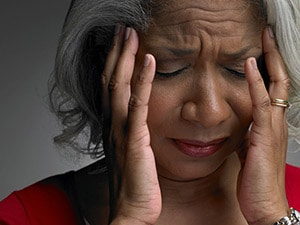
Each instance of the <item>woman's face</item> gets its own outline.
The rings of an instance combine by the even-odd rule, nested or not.
[[[207,176],[221,166],[225,161],[236,149],[243,139],[252,119],[252,109],[247,82],[243,73],[245,60],[249,57],[253,56],[257,58],[262,54],[261,38],[262,26],[254,15],[253,8],[243,1],[221,0],[197,1],[174,0],[160,13],[154,16],[154,20],[146,34],[140,34],[140,46],[138,56],[138,63],[145,53],[151,53],[155,56],[157,64],[157,73],[154,81],[149,105],[148,124],[151,136],[151,144],[155,154],[159,175],[177,180],[187,180]]]

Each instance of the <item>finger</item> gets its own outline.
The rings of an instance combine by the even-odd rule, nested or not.
[[[123,193],[121,190],[121,199],[124,194],[128,202],[129,201],[131,206],[137,206],[142,203],[146,203],[146,206],[142,206],[139,208],[147,209],[153,212],[153,209],[159,209],[161,203],[159,186],[157,176],[154,154],[150,145],[150,136],[147,124],[148,104],[152,87],[152,83],[155,72],[155,61],[153,55],[145,55],[143,67],[141,71],[137,76],[134,83],[128,107],[128,132],[126,144],[126,156],[123,171],[124,177],[122,185]]]
[[[271,27],[267,27],[264,31],[263,38],[263,46],[266,64],[270,78],[269,95],[271,99],[279,99],[288,100],[289,88],[290,83],[287,71],[285,65],[279,52],[275,41],[273,32]],[[286,112],[285,107],[276,106],[272,106],[272,112],[273,110],[272,116],[274,132],[283,145],[284,141],[287,137]]]
[[[271,107],[269,95],[267,91],[262,77],[257,67],[256,59],[252,57],[246,60],[245,66],[246,80],[247,78],[249,88],[250,96],[252,101],[253,113],[253,123],[252,130],[260,134],[266,134],[271,128]]]
[[[109,88],[111,96],[111,100],[112,120],[113,126],[125,125],[127,118],[128,108],[128,104],[131,93],[131,89],[130,86],[135,64],[135,58],[137,53],[138,47],[138,36],[135,30],[131,28],[126,28],[125,40],[123,50],[117,64],[116,68],[112,77],[110,81]]]
[[[131,135],[130,139],[128,140],[128,144],[131,145],[131,148],[136,148],[140,149],[142,147],[150,147],[150,138],[148,129],[147,125],[148,105],[151,93],[152,83],[154,77],[155,71],[155,60],[153,56],[149,54],[146,54],[144,60],[144,66],[142,70],[138,76],[131,95],[129,104],[128,127],[128,131]]]
[[[124,26],[117,24],[115,30],[115,35],[113,41],[113,43],[110,51],[106,59],[106,61],[104,69],[101,76],[102,82],[102,86],[103,94],[102,92],[103,100],[102,98],[103,109],[105,116],[109,115],[110,111],[110,104],[109,91],[108,86],[109,88],[109,83],[114,72],[116,65],[121,53],[123,40],[124,33],[125,31]]]
[[[264,31],[263,36],[263,49],[267,68],[270,78],[269,94],[271,99],[279,99],[288,100],[289,84],[290,86],[289,78],[286,69],[285,65],[279,52],[275,41],[273,32],[271,27],[267,27]],[[282,116],[282,112],[285,111],[283,107],[273,107],[276,113],[281,112],[280,116]]]
[[[269,93],[270,99],[279,99],[288,100],[289,88],[290,83],[287,71],[283,60],[279,52],[274,36],[273,32],[271,27],[267,27],[264,31],[263,36],[263,49],[265,57],[266,66],[270,77]],[[284,168],[286,159],[287,139],[288,135],[287,133],[286,114],[286,110],[284,107],[276,106],[272,106],[272,124],[274,140],[276,140],[278,144],[276,151],[278,165],[281,164],[281,168]],[[280,169],[279,173],[282,178],[284,175],[284,170]]]

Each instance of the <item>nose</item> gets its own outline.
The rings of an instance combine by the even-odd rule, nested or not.
[[[228,101],[224,80],[223,81],[217,78],[211,77],[207,76],[203,77],[196,82],[194,82],[191,86],[188,99],[184,102],[181,113],[182,118],[187,121],[194,123],[208,129],[216,127],[224,122],[230,118],[232,110]]]

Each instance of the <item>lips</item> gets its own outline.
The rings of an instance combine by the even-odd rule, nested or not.
[[[194,140],[178,139],[174,139],[174,141],[180,151],[186,155],[192,157],[201,158],[210,156],[217,152],[223,145],[226,140],[226,138],[219,138],[221,139],[217,139],[207,142],[198,141]]]

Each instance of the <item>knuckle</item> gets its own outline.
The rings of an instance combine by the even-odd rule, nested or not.
[[[288,76],[286,75],[282,82],[286,90],[289,90],[291,85],[291,82]]]
[[[135,111],[137,110],[144,105],[142,100],[137,96],[136,95],[132,95],[130,98],[128,106],[131,111]]]
[[[108,84],[108,76],[104,71],[101,76],[101,82],[103,86],[107,86]]]
[[[282,77],[282,78],[276,80],[272,80],[273,83],[277,85],[277,84],[279,85],[286,90],[289,90],[290,88],[291,82],[287,73],[288,72],[281,72],[283,73],[276,75],[278,76],[276,76],[275,72],[274,74],[270,74],[271,77]]]
[[[119,82],[117,80],[113,79],[112,78],[109,82],[108,88],[110,92],[114,92],[117,88],[118,90],[119,84]]]
[[[260,101],[257,105],[255,105],[258,109],[264,112],[268,112],[271,111],[271,104],[269,96],[266,95],[262,97]]]
[[[263,81],[262,77],[260,77],[255,80],[253,85],[256,86],[264,86],[264,79]]]
[[[117,47],[117,42],[118,41],[114,40],[111,45],[110,49],[110,53],[116,49]]]
[[[140,85],[144,85],[146,83],[145,76],[142,76],[144,75],[140,73],[137,75],[136,84]]]

